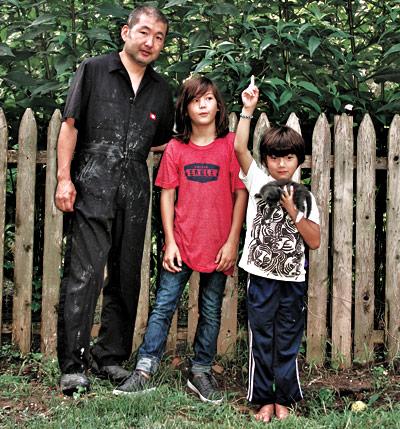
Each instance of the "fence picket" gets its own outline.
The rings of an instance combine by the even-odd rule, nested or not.
[[[286,125],[293,129],[301,135],[301,129],[299,119],[296,114],[292,112],[289,117],[287,121]],[[293,181],[300,182],[301,180],[301,166],[299,166],[296,170],[292,177]]]
[[[146,227],[145,240],[142,260],[141,273],[141,287],[136,318],[133,342],[133,350],[136,350],[142,342],[146,330],[149,313],[150,273],[150,268],[152,240],[151,233],[152,205],[153,182],[154,160],[154,154],[150,151],[147,161],[148,172],[151,186],[150,193],[149,209]]]
[[[357,140],[357,180],[356,213],[356,248],[355,271],[355,303],[354,326],[354,358],[362,362],[367,362],[373,360],[373,344],[372,339],[374,328],[374,283],[375,261],[375,192],[376,186],[375,182],[376,160],[376,136],[372,121],[367,113],[360,125]]]
[[[225,289],[221,312],[221,325],[217,345],[217,354],[222,355],[226,354],[232,356],[235,354],[235,346],[237,338],[237,320],[238,298],[238,277],[237,268],[235,268],[234,275],[228,277]]]
[[[37,132],[36,123],[31,109],[26,109],[20,124],[18,144],[18,165],[16,199],[15,245],[14,285],[13,308],[13,321],[12,340],[19,348],[24,355],[30,351],[31,339],[31,311],[32,289],[33,250],[34,216],[35,183]]]
[[[321,114],[318,119],[313,133],[312,142],[312,165],[311,190],[316,199],[320,214],[320,221],[321,241],[319,249],[309,252],[309,261],[308,300],[307,331],[307,361],[312,362],[318,365],[322,365],[325,360],[325,355],[327,332],[326,320],[327,314],[327,303],[329,278],[328,273],[329,240],[330,166],[331,142],[331,134],[328,121],[325,115]]]
[[[260,116],[257,122],[254,130],[253,139],[253,147],[252,156],[260,166],[259,148],[261,141],[263,135],[266,129],[270,127],[270,123],[266,114],[263,112]]]
[[[61,211],[56,208],[54,200],[54,196],[57,183],[57,156],[56,152],[58,136],[61,124],[61,112],[57,109],[53,115],[49,124],[47,138],[47,157],[46,172],[44,242],[43,265],[42,296],[41,339],[41,351],[46,356],[51,356],[56,354],[57,333],[57,311],[59,295],[61,262],[61,258],[63,227],[63,216]]]
[[[8,135],[7,122],[3,111],[0,107],[0,344],[1,346],[2,320],[2,308],[3,286],[3,282],[4,278],[3,274],[4,254],[5,225],[6,194],[7,172],[7,155]]]
[[[386,252],[386,338],[389,359],[400,359],[400,293],[399,289],[400,281],[400,193],[398,188],[400,181],[400,115],[395,115],[389,128],[388,147],[388,172],[387,177],[388,181],[387,198],[387,222],[386,237],[387,241]]]
[[[200,276],[198,272],[194,272],[191,277],[189,283],[188,313],[187,338],[188,343],[192,344],[194,340],[197,327],[198,317],[198,306],[199,286],[199,282]]]
[[[335,155],[334,174],[333,256],[332,311],[332,355],[334,360],[339,363],[341,367],[349,367],[351,363],[351,356],[352,340],[351,336],[352,306],[352,234],[353,212],[353,132],[352,128],[353,118],[343,113],[335,122],[335,134],[334,151]]]

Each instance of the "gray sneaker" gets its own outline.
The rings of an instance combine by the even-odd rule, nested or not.
[[[190,373],[189,378],[187,382],[189,389],[196,393],[203,402],[207,402],[215,404],[220,404],[223,400],[223,394],[217,390],[218,384],[215,378],[211,373],[206,372],[196,374]]]
[[[70,396],[74,393],[82,393],[90,391],[90,383],[88,377],[83,373],[68,373],[66,374],[62,374],[60,381],[60,387],[63,393],[64,394]]]
[[[143,371],[138,370],[134,370],[130,376],[126,379],[117,387],[113,391],[113,395],[127,395],[138,394],[148,392],[156,389],[151,383],[151,375],[146,376]]]

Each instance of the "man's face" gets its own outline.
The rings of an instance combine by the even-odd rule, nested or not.
[[[121,36],[124,42],[125,42],[123,50],[134,61],[139,65],[146,66],[157,59],[164,45],[165,37],[166,37],[167,25],[158,20],[151,15],[141,14],[138,21],[131,29],[126,25],[124,25],[121,31]]]

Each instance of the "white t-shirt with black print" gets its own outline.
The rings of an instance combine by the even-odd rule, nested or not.
[[[253,159],[253,161],[246,176],[241,170],[239,176],[245,185],[249,193],[249,200],[246,218],[247,229],[243,252],[239,266],[249,273],[259,276],[279,280],[300,282],[305,280],[305,246],[303,240],[294,223],[280,204],[276,207],[270,209],[262,199],[255,196],[265,184],[274,180],[267,172],[259,167]],[[319,211],[314,197],[311,193],[312,207],[308,219],[319,225]]]

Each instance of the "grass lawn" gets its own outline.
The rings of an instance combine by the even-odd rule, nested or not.
[[[7,346],[2,346],[0,356],[0,428],[83,428],[87,429],[116,428],[263,428],[265,423],[256,422],[252,415],[255,410],[247,405],[245,398],[245,384],[246,370],[242,363],[222,363],[217,377],[226,394],[226,400],[223,405],[218,406],[203,404],[185,387],[186,381],[184,365],[172,365],[167,359],[157,378],[158,388],[154,391],[141,395],[126,397],[112,395],[112,386],[109,382],[91,377],[92,389],[89,394],[78,394],[71,398],[62,396],[57,386],[59,375],[56,362],[43,360],[40,354],[32,354],[24,358]],[[310,369],[303,365],[302,380],[305,399],[285,422],[273,421],[269,428],[363,428],[400,428],[400,376],[390,373],[383,365],[344,372]],[[350,410],[355,400],[365,401],[368,408],[360,413]]]

